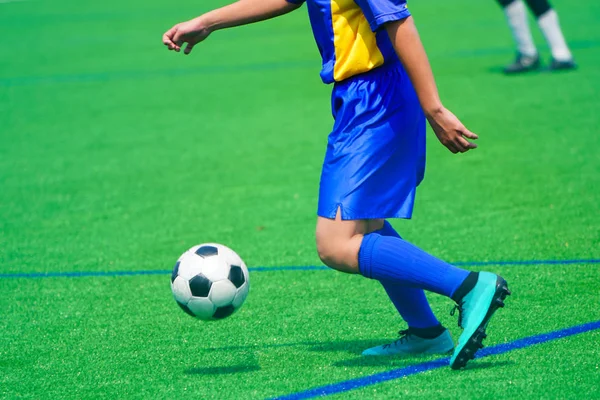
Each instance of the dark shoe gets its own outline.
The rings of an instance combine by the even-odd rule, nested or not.
[[[529,56],[518,53],[515,61],[511,64],[504,68],[504,74],[513,74],[524,73],[534,71],[539,69],[541,65],[539,55]]]
[[[573,70],[577,68],[577,66],[573,59],[564,61],[560,61],[553,58],[548,68],[550,71],[554,71]]]

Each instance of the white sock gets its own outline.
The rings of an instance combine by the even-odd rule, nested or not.
[[[559,61],[567,61],[572,59],[572,55],[566,43],[560,27],[557,13],[552,8],[538,18],[538,24],[551,49],[551,51],[553,58]]]
[[[525,5],[522,0],[516,0],[504,8],[504,11],[510,28],[516,42],[519,53],[524,55],[533,57],[533,56],[537,55],[537,50],[533,41],[532,35],[529,27]]]

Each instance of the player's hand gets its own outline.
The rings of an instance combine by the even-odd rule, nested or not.
[[[463,153],[478,147],[476,144],[469,141],[468,139],[478,139],[477,135],[466,128],[454,114],[445,108],[441,108],[432,113],[428,114],[427,118],[439,141],[453,153]]]
[[[186,44],[184,51],[186,55],[190,53],[196,44],[204,40],[209,36],[211,32],[202,22],[201,17],[199,17],[176,25],[163,34],[163,42],[169,50],[173,50],[177,52],[180,52],[183,45]]]

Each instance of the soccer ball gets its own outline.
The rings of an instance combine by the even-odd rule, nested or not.
[[[244,262],[234,251],[223,245],[212,243],[205,243],[193,247],[181,255],[174,267],[171,278],[171,289],[177,304],[188,314],[203,320],[214,320],[226,318],[231,315],[242,306],[249,292],[249,277],[248,270]]]

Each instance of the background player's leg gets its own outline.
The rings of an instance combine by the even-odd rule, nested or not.
[[[522,0],[496,0],[503,8],[507,21],[512,33],[517,46],[518,55],[514,63],[505,68],[505,73],[517,73],[530,71],[539,68],[539,56],[533,40],[527,17],[525,5]]]
[[[547,0],[526,0],[527,4],[535,16],[539,26],[551,50],[553,60],[550,66],[551,69],[573,69],[575,66],[572,56],[560,27],[558,16],[556,12]]]

